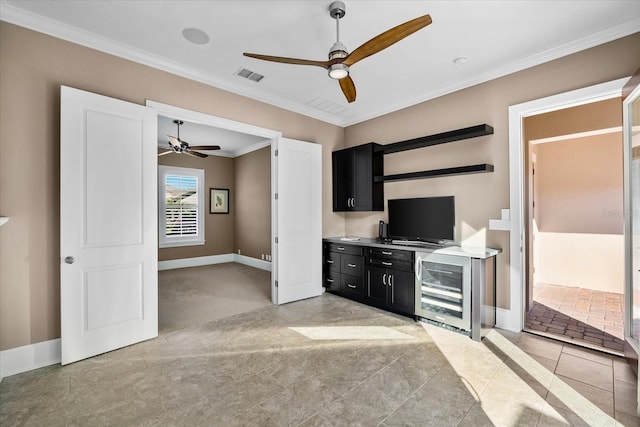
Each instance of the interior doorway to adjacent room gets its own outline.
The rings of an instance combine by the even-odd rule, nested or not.
[[[621,354],[624,348],[624,255],[622,151],[623,147],[620,97],[526,117],[524,123],[526,240],[525,257],[527,272],[525,330],[599,350]]]

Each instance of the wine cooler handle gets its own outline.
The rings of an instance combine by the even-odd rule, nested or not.
[[[416,275],[417,280],[419,281],[421,280],[422,272],[422,264],[420,258],[421,257],[416,257],[415,273]]]

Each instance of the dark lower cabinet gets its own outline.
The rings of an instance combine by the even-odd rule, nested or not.
[[[365,302],[392,311],[410,315],[414,315],[415,287],[415,280],[412,272],[387,269],[373,266],[366,266],[366,275]]]
[[[363,247],[352,245],[340,245],[329,243],[323,243],[324,258],[323,275],[323,283],[326,290],[355,300],[362,300],[363,292],[363,274],[364,266]]]
[[[414,316],[415,282],[413,271],[413,252],[401,250],[392,250],[354,245],[346,245],[324,242],[323,247],[324,260],[323,271],[323,283],[327,291],[380,308],[410,316]]]

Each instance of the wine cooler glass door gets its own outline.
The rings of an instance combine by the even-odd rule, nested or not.
[[[465,330],[470,330],[470,262],[469,258],[427,253],[416,253],[416,314],[427,319],[443,323]]]

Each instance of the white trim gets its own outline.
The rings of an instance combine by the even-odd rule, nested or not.
[[[267,261],[238,254],[233,254],[234,258],[234,262],[260,269],[267,271],[272,271],[272,262]]]
[[[253,144],[247,147],[243,148],[239,150],[234,153],[234,157],[239,157],[243,155],[248,154],[250,153],[271,145],[272,141],[270,140],[266,140],[268,141],[264,141]]]
[[[172,260],[158,261],[158,271],[182,268],[210,265],[224,263],[234,262],[234,254],[228,254],[216,255],[199,257],[178,259]]]
[[[272,263],[267,261],[232,253],[225,254],[190,258],[161,261],[158,262],[158,270],[161,271],[173,269],[211,265],[234,262],[268,271],[272,271]]]
[[[525,117],[622,96],[621,91],[629,77],[616,80],[515,105],[509,107],[509,159],[510,181],[510,217],[511,221],[510,234],[510,309],[498,311],[496,326],[507,330],[518,331],[523,329],[525,295],[524,291],[525,281],[524,255],[523,250],[525,244],[524,237],[524,227],[525,221],[523,203],[524,180],[523,171],[523,121]]]
[[[61,363],[61,339],[56,339],[5,350],[0,352],[0,380],[5,377],[51,365]]]
[[[158,182],[157,186],[158,190],[158,242],[160,248],[178,247],[204,245],[205,241],[205,205],[207,198],[204,190],[205,174],[204,169],[189,168],[164,165],[158,165]],[[176,175],[196,178],[197,182],[197,234],[186,236],[166,236],[166,177],[169,175]]]
[[[617,127],[594,130],[593,131],[581,132],[570,134],[555,136],[533,140],[529,140],[529,144],[539,144],[562,141],[589,137],[619,132],[622,132],[622,125]]]
[[[640,27],[640,18],[634,18],[620,24],[570,42],[504,65],[496,67],[483,74],[479,74],[469,79],[426,93],[421,93],[410,99],[394,104],[379,105],[361,113],[341,117],[315,108],[262,90],[256,87],[243,85],[243,80],[234,81],[218,78],[195,68],[187,67],[183,64],[162,58],[124,44],[28,11],[10,5],[4,0],[0,0],[0,19],[7,22],[110,54],[212,86],[262,102],[338,126],[346,127],[448,94],[568,55],[636,33]]]

